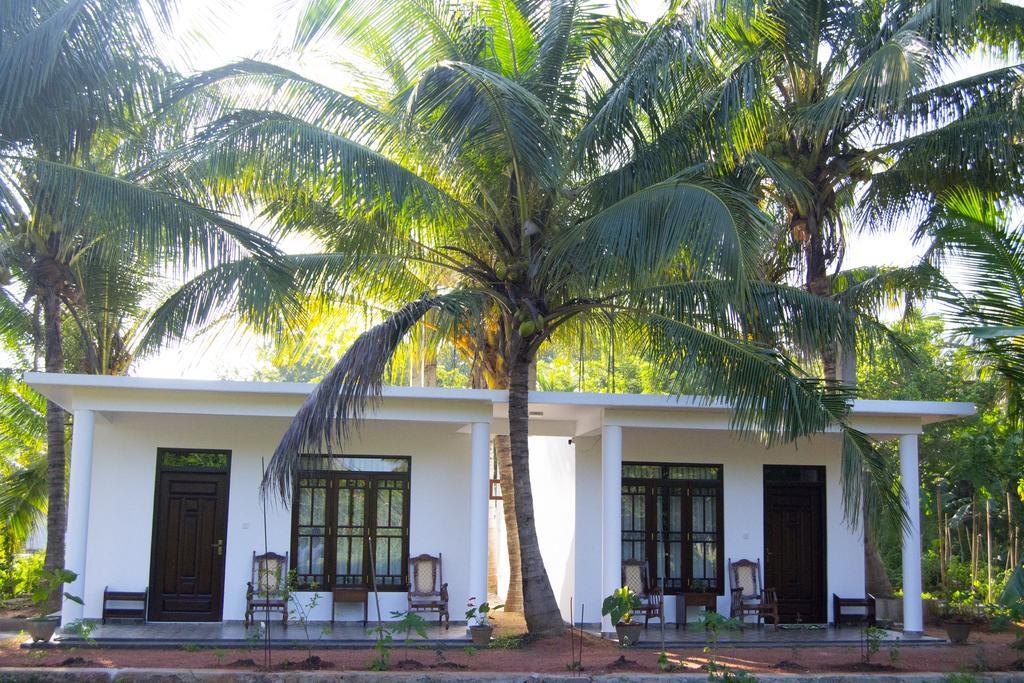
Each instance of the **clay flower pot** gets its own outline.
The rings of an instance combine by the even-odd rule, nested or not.
[[[490,625],[477,625],[469,627],[473,645],[480,647],[486,647],[490,642],[494,627]]]
[[[958,645],[966,644],[970,634],[974,626],[974,623],[968,622],[963,622],[945,621],[943,625],[951,642]]]
[[[51,639],[60,621],[59,617],[38,617],[25,620],[25,629],[32,638],[34,642],[46,642]]]
[[[627,647],[635,644],[639,642],[643,626],[638,623],[620,623],[615,626],[618,639],[619,645],[623,647]]]

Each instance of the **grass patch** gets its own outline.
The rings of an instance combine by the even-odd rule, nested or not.
[[[504,650],[517,650],[522,649],[534,640],[528,633],[522,634],[507,634],[494,637],[489,645],[489,649]]]

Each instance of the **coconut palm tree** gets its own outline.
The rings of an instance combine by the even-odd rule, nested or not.
[[[1008,415],[1018,430],[1024,425],[1024,273],[1024,225],[1013,223],[1014,208],[976,190],[965,189],[951,192],[943,197],[943,203],[921,230],[935,240],[935,247],[956,269],[957,289],[952,289],[941,298],[949,310],[957,332],[970,344],[982,366],[1005,381]]]
[[[885,231],[902,219],[919,219],[935,204],[937,192],[953,182],[990,190],[1021,186],[1023,149],[1016,133],[1024,122],[1020,104],[1024,72],[1019,56],[1024,8],[996,0],[922,2],[917,0],[871,0],[854,4],[843,0],[760,0],[753,2],[713,2],[704,19],[714,69],[691,76],[699,81],[686,90],[696,98],[687,106],[707,109],[716,125],[700,129],[725,170],[750,174],[766,209],[787,229],[776,250],[786,268],[798,265],[805,289],[820,296],[832,296],[833,269],[841,265],[849,229],[856,226]],[[973,76],[952,77],[980,47],[1005,58],[1001,65]],[[826,377],[836,377],[836,347],[832,344],[821,353]]]
[[[1020,187],[1023,155],[1020,140],[1012,132],[1022,125],[1020,102],[1023,68],[1016,57],[989,71],[963,78],[950,77],[980,45],[1007,56],[1021,41],[1019,29],[1024,13],[1019,6],[988,0],[964,3],[885,0],[851,3],[841,0],[759,0],[753,3],[728,1],[709,5],[704,20],[713,69],[691,72],[683,118],[665,125],[679,136],[703,138],[693,149],[708,149],[723,171],[748,176],[766,211],[777,218],[781,229],[766,257],[764,272],[769,279],[800,277],[806,290],[822,297],[840,296],[852,302],[851,291],[841,295],[838,287],[863,279],[855,297],[863,306],[865,292],[874,292],[871,303],[922,293],[935,282],[935,272],[927,264],[899,272],[840,272],[847,240],[853,226],[883,232],[904,219],[917,220],[934,205],[939,191],[952,181],[991,189]],[[827,377],[855,383],[856,344],[869,344],[881,337],[896,343],[874,315],[862,315],[857,337],[844,348],[833,342],[815,350]],[[869,535],[866,550],[870,575],[880,578],[868,588],[882,595],[892,591]],[[695,128],[693,112],[706,111],[711,125]],[[899,294],[892,289],[902,284],[910,287]]]
[[[0,259],[5,287],[23,297],[29,310],[42,319],[38,337],[48,373],[65,371],[64,314],[85,322],[82,270],[101,263],[173,261],[171,273],[251,253],[270,258],[275,253],[269,240],[197,204],[191,196],[171,193],[172,179],[149,177],[144,185],[134,173],[146,155],[133,157],[110,139],[135,133],[149,111],[159,103],[172,75],[154,59],[150,21],[153,16],[166,28],[171,3],[155,0],[11,0],[0,9]],[[65,417],[58,405],[46,404],[48,505],[46,568],[63,566],[66,518],[65,493]]]
[[[501,487],[513,495],[526,622],[531,632],[555,632],[563,626],[539,551],[528,471],[529,376],[538,350],[553,337],[578,328],[605,327],[613,315],[619,339],[668,368],[675,390],[733,402],[735,425],[774,443],[834,426],[843,428],[848,510],[858,514],[861,468],[880,462],[864,437],[844,424],[849,398],[842,388],[804,373],[787,351],[850,338],[854,322],[846,309],[797,288],[758,281],[754,269],[772,232],[770,220],[736,179],[708,177],[703,166],[685,167],[658,144],[619,144],[627,133],[652,130],[651,112],[639,91],[670,85],[698,51],[681,17],[668,17],[628,47],[609,38],[615,22],[580,2],[516,3],[501,0],[464,6],[399,0],[390,2],[312,3],[300,24],[300,44],[325,35],[364,50],[354,92],[344,93],[279,67],[250,61],[196,77],[182,92],[231,82],[243,86],[235,107],[213,122],[170,162],[178,172],[262,209],[282,233],[304,231],[331,246],[328,254],[291,257],[297,274],[323,292],[395,303],[394,314],[357,338],[301,408],[269,463],[264,490],[288,499],[299,464],[298,452],[340,446],[381,391],[388,362],[404,338],[419,325],[466,352],[489,384],[509,391],[509,455]],[[260,277],[242,260],[198,276],[151,321],[160,334],[179,334],[231,298],[257,318],[280,293],[257,284]],[[255,107],[254,90],[270,93]]]

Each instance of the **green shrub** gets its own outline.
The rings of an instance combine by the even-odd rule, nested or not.
[[[44,560],[44,553],[42,551],[32,554],[16,556],[8,569],[0,574],[0,599],[6,599],[17,596],[31,594],[36,588]]]

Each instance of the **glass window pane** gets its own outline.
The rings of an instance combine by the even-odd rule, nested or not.
[[[387,473],[408,473],[410,462],[408,458],[344,456],[306,455],[301,457],[301,467],[304,471]]]
[[[168,449],[160,449],[158,453],[158,463],[161,468],[200,470],[227,471],[229,467],[230,455],[226,452],[214,452]]]
[[[326,489],[322,488],[313,489],[312,496],[312,507],[311,524],[317,526],[322,526],[325,522]]]

